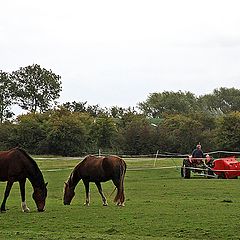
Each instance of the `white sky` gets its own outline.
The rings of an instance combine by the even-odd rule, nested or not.
[[[166,91],[190,91],[197,95],[211,93],[215,88],[224,87],[231,87],[240,88],[240,1],[236,0],[123,0],[65,0],[0,0],[0,70],[8,72],[34,64],[40,64],[42,68],[50,69],[55,73],[61,75],[63,89],[59,102],[76,101],[86,101],[91,105],[98,104],[102,107],[118,106],[122,107],[135,106],[140,102],[145,101],[150,93]]]

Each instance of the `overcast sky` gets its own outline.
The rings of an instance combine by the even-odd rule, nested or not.
[[[60,75],[63,89],[59,102],[76,101],[86,101],[91,105],[98,104],[102,107],[118,106],[122,107],[135,106],[140,102],[145,101],[150,93],[166,91],[190,91],[197,95],[211,93],[215,88],[226,87],[240,88],[240,1],[236,0],[124,0],[70,0],[66,1],[58,0],[2,0],[0,4],[0,70],[8,72],[37,63],[43,68],[50,69],[55,73]]]

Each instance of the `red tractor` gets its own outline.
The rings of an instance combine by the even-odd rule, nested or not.
[[[231,179],[238,178],[239,175],[240,177],[240,162],[238,162],[235,156],[227,157],[216,159],[214,160],[207,155],[206,158],[192,158],[191,156],[183,160],[183,164],[181,168],[181,176],[184,178],[190,178],[191,176],[191,172],[197,173],[197,174],[208,177],[209,178],[218,178]]]

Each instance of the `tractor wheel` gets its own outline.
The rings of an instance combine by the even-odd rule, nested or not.
[[[181,176],[186,179],[189,179],[191,175],[191,170],[187,167],[189,167],[189,165],[187,161],[185,161],[184,160],[183,165],[181,168]]]
[[[207,178],[211,179],[212,177],[210,176],[214,176],[214,172],[212,170],[208,170],[207,173],[209,176]]]
[[[218,174],[218,179],[226,179],[226,176],[224,172],[222,172],[219,176]]]

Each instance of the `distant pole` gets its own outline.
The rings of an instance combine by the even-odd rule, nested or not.
[[[99,149],[98,155],[101,156],[101,150]]]
[[[154,164],[154,168],[156,165],[156,161],[158,156],[159,150],[157,150],[155,157]]]

